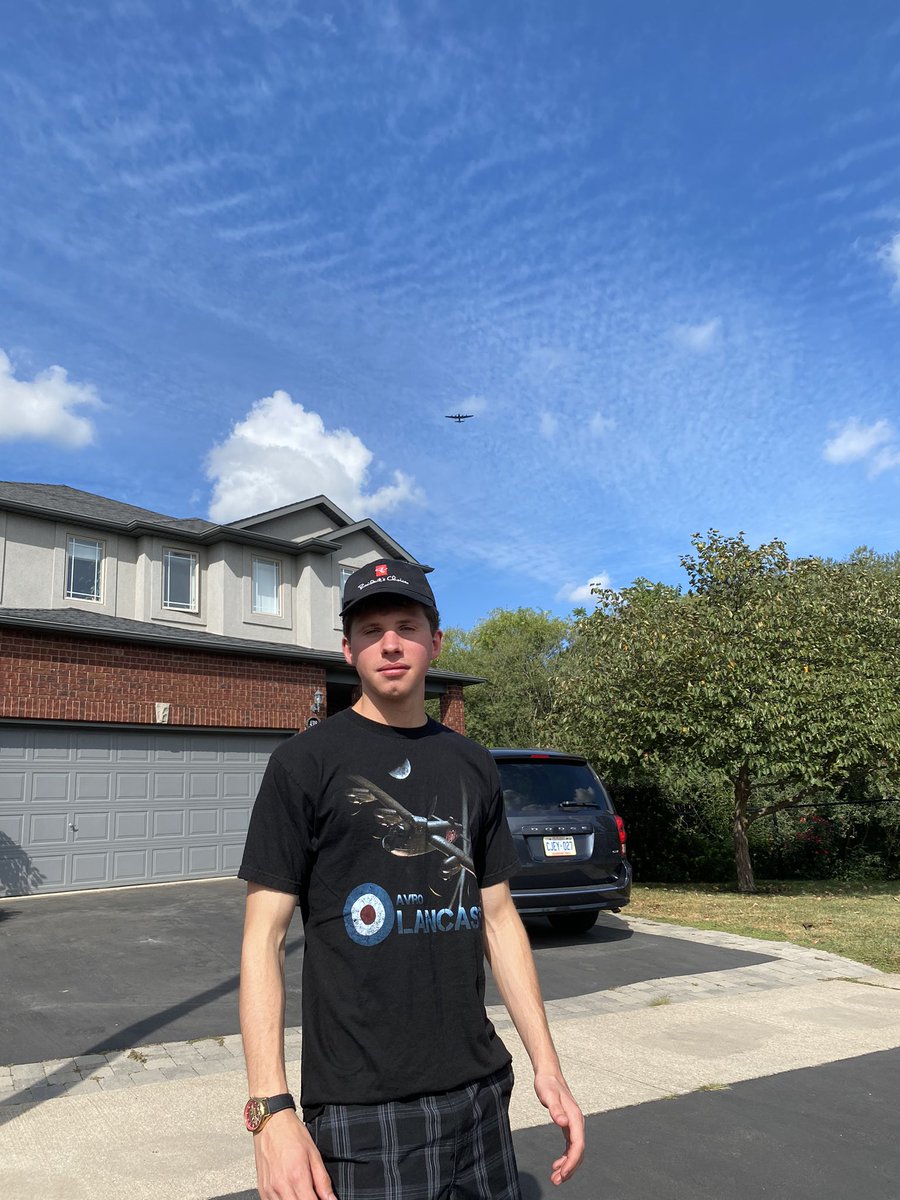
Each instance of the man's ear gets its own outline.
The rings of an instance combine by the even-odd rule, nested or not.
[[[345,660],[348,665],[353,665],[351,646],[349,639],[345,636],[342,639],[341,647]]]
[[[443,636],[443,630],[438,629],[433,636],[432,655],[432,662],[434,662],[439,656],[441,652]]]

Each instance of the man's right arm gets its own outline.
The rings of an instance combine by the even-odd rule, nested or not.
[[[296,896],[249,882],[246,902],[240,979],[240,1023],[251,1096],[270,1096],[288,1092],[284,1055],[284,1014],[285,1008],[284,959],[287,930],[296,907]],[[259,1189],[261,1200],[336,1200],[327,1171],[305,1126],[290,1109],[273,1115],[253,1137]]]

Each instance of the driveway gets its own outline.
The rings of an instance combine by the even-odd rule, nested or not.
[[[900,1049],[900,978],[788,943],[760,943],[719,933],[666,927],[624,916],[603,918],[592,934],[569,943],[537,923],[530,930],[560,1058],[587,1115],[588,1153],[580,1172],[559,1192],[547,1183],[548,1167],[562,1143],[530,1089],[527,1057],[501,1009],[491,1015],[512,1053],[519,1080],[510,1109],[526,1200],[649,1200],[752,1200],[764,1196],[777,1200],[897,1200],[896,1121]],[[235,1013],[243,885],[228,881],[0,902],[0,939],[5,989],[0,1060],[24,1065],[0,1068],[0,1194],[25,1200],[254,1200],[252,1151],[239,1119],[247,1088]],[[289,1023],[298,1021],[300,930],[291,938]],[[288,1051],[292,1081],[303,1031],[290,1029]],[[122,1051],[73,1060],[64,1056],[114,1045]]]
[[[152,1042],[183,1041],[237,1033],[238,972],[245,884],[227,879],[206,882],[42,896],[0,903],[0,954],[3,964],[4,1002],[0,1016],[0,1063],[44,1061],[125,1048]],[[562,1000],[661,978],[702,975],[769,961],[772,956],[630,930],[622,920],[609,914],[586,936],[563,939],[538,919],[528,925],[546,1000]],[[300,1025],[300,970],[303,936],[299,913],[288,932],[286,1025]],[[489,982],[487,1004],[500,1002]]]

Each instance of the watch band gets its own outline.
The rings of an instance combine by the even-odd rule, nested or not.
[[[296,1110],[296,1104],[293,1097],[290,1093],[283,1093],[270,1097],[250,1097],[244,1109],[244,1119],[246,1128],[252,1133],[258,1132],[266,1123],[271,1116],[281,1111],[288,1109]]]

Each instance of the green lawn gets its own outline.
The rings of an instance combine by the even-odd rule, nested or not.
[[[630,915],[702,928],[720,930],[753,937],[782,940],[835,953],[889,972],[900,973],[900,883],[848,884],[832,882],[758,882],[759,893],[745,897],[723,885],[684,885],[666,884],[634,885],[631,903],[625,911]]]

